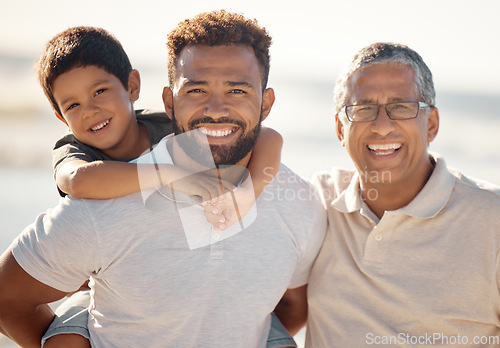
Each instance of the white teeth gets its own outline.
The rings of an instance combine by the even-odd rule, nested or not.
[[[103,128],[107,125],[109,124],[109,120],[105,121],[98,125],[92,128],[90,129],[95,132],[98,131]]]
[[[398,144],[394,143],[396,144],[372,144],[368,145],[368,148],[373,151],[382,150],[395,150],[399,149],[402,145],[403,144]]]
[[[402,143],[395,143],[391,144],[370,144],[367,146],[370,151],[379,156],[385,156],[390,155],[394,153],[402,147]]]
[[[232,128],[231,130],[223,130],[225,131],[217,130],[218,131],[212,130],[207,130],[206,128],[202,127],[201,126],[200,130],[203,134],[214,137],[221,137],[226,136],[232,133],[233,132]]]

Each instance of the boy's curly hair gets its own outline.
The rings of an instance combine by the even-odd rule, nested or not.
[[[96,66],[117,77],[125,88],[128,89],[128,80],[132,67],[128,57],[119,41],[114,36],[103,29],[92,27],[79,26],[67,29],[53,37],[47,44],[44,51],[35,66],[41,86],[47,98],[56,112],[62,115],[53,96],[53,83],[58,76],[75,68],[90,66]]]
[[[239,44],[252,47],[262,72],[262,84],[263,90],[266,88],[268,79],[270,64],[269,48],[272,40],[264,27],[260,27],[255,19],[254,20],[246,19],[243,15],[239,14],[226,12],[225,10],[220,10],[203,13],[179,23],[168,35],[167,41],[168,53],[168,76],[170,86],[173,86],[176,76],[176,70],[178,58],[183,48],[189,45],[201,45],[214,46]]]

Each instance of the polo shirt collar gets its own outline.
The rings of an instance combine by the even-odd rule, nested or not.
[[[427,183],[416,197],[406,206],[398,210],[408,215],[419,218],[431,218],[437,215],[444,207],[448,201],[451,195],[457,179],[449,171],[443,158],[435,154],[431,154],[431,158],[435,161],[435,167],[433,172]]]
[[[426,184],[420,192],[408,205],[397,210],[399,212],[418,218],[431,218],[437,215],[441,211],[448,201],[453,190],[456,180],[454,176],[448,171],[446,164],[443,158],[436,154],[430,153],[431,158],[435,163],[435,167],[431,176]],[[361,198],[359,178],[357,171],[353,176],[348,186],[331,204],[334,208],[343,213],[350,213],[361,210],[366,208]]]
[[[340,193],[338,197],[331,202],[331,205],[336,209],[343,213],[350,213],[358,211],[362,208],[362,201],[360,191],[359,173],[355,172],[347,188]]]

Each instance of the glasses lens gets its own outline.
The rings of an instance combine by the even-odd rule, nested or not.
[[[419,102],[399,102],[397,103],[391,103],[386,105],[387,112],[391,119],[401,120],[404,119],[408,119],[416,117],[418,113],[419,107]]]
[[[363,104],[359,105],[350,105],[346,107],[346,113],[349,119],[353,122],[365,122],[374,120],[376,118],[378,110],[378,105]]]

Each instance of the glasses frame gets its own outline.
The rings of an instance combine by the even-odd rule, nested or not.
[[[391,120],[404,120],[413,119],[417,117],[421,108],[432,108],[433,106],[424,102],[418,101],[397,101],[399,102],[394,102],[383,104],[367,104],[347,105],[342,108],[348,120],[353,123],[358,123],[371,122],[376,120],[379,114],[380,108],[384,107],[388,116]],[[391,117],[390,113],[387,108],[388,105],[397,104],[401,103],[418,103],[419,107],[415,116],[407,118],[395,118]],[[368,120],[358,121],[352,120],[347,111],[347,107],[358,106],[362,105],[377,106],[377,112],[373,119]]]

